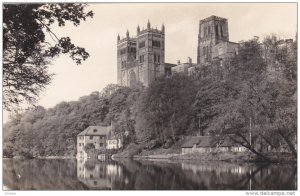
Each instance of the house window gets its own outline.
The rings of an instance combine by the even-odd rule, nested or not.
[[[90,139],[93,139],[93,136],[90,136]]]
[[[81,146],[81,143],[79,143],[79,146]]]
[[[99,147],[103,147],[103,143],[98,144],[101,146]]]
[[[91,173],[90,176],[91,180],[93,177],[93,175]]]
[[[94,129],[93,131],[94,133],[97,132],[97,129]]]

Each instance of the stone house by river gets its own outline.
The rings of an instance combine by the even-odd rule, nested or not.
[[[182,154],[194,153],[195,152],[201,153],[210,152],[230,152],[228,151],[235,152],[243,152],[247,151],[247,149],[239,144],[234,142],[228,135],[225,136],[191,136],[187,138],[185,143],[181,146],[182,152]]]
[[[79,159],[87,159],[88,157],[87,152],[86,154],[85,147],[89,144],[93,144],[93,145],[96,150],[103,151],[114,149],[118,149],[122,147],[121,139],[116,137],[112,132],[112,126],[89,126],[83,131],[77,135],[77,156],[75,156]]]

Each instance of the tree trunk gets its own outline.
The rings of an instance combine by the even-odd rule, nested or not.
[[[277,129],[278,132],[281,137],[282,135],[282,137],[289,147],[294,157],[297,159],[297,152],[293,144],[290,139],[289,139],[287,135],[285,135],[283,130],[281,129]]]
[[[175,113],[173,113],[170,119],[171,130],[172,132],[172,137],[173,141],[175,141],[175,137],[174,124],[173,125]]]
[[[253,153],[262,158],[266,161],[268,162],[272,162],[273,161],[261,153],[257,152],[248,141],[245,137],[240,134],[235,134],[239,137],[247,144],[242,143],[244,142],[239,141],[234,138],[230,137],[234,142],[238,143],[244,147],[248,149]]]

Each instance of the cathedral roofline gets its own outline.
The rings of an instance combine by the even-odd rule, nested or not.
[[[214,20],[225,21],[227,21],[227,18],[218,17],[218,16],[213,15],[204,19],[200,20],[200,24],[206,22]]]
[[[150,29],[145,29],[140,31],[137,35],[139,35],[144,34],[149,32],[150,33],[155,33],[164,34],[164,32],[160,30],[152,28]]]
[[[127,42],[136,42],[136,38],[123,38],[119,40],[118,43],[119,44]]]

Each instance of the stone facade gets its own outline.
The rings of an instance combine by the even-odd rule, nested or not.
[[[182,150],[182,154],[186,154],[198,152],[197,153],[224,152],[245,152],[248,150],[247,149],[239,144],[234,142],[230,137],[236,137],[232,135],[226,135],[224,136],[193,136],[189,138],[186,139],[185,143],[181,146]]]
[[[228,19],[215,16],[212,16],[207,18],[200,21],[199,28],[198,40],[197,63],[198,65],[202,65],[210,62],[215,59],[219,60],[223,60],[225,58],[235,54],[238,52],[238,44],[233,42],[229,42]]]
[[[145,86],[149,86],[150,83],[156,78],[165,75],[165,68],[164,64],[165,60],[165,28],[163,24],[161,30],[151,28],[150,22],[148,20],[147,28],[142,30],[141,31],[139,25],[137,28],[137,34],[134,38],[130,38],[128,30],[126,34],[126,38],[120,40],[120,36],[118,34],[117,59],[117,72],[118,84],[122,86],[127,86],[131,87],[139,83]]]
[[[197,65],[194,63],[192,63],[192,60],[189,56],[188,59],[186,63],[182,63],[179,61],[178,60],[177,65],[171,68],[171,72],[174,73],[183,73],[189,75],[188,69],[192,67],[194,67]]]
[[[228,19],[215,16],[211,16],[205,19],[201,20],[200,19],[198,40],[197,59],[197,65],[190,62],[177,64],[165,63],[165,28],[163,24],[160,30],[152,28],[149,21],[148,21],[146,29],[141,30],[139,26],[137,28],[137,35],[134,37],[130,37],[127,30],[126,37],[121,39],[119,34],[117,38],[117,79],[119,85],[131,87],[137,84],[141,84],[147,87],[156,78],[162,76],[168,76],[175,72],[182,72],[189,75],[195,71],[195,67],[208,64],[213,60],[218,60],[222,64],[223,60],[238,53],[238,43],[230,42],[229,40]]]
[[[85,146],[89,144],[93,144],[96,150],[103,150],[103,151],[111,149],[118,149],[122,147],[122,143],[120,138],[116,138],[112,133],[112,126],[90,126],[77,135],[77,158],[80,159],[87,159],[89,158],[86,152],[85,151]]]

